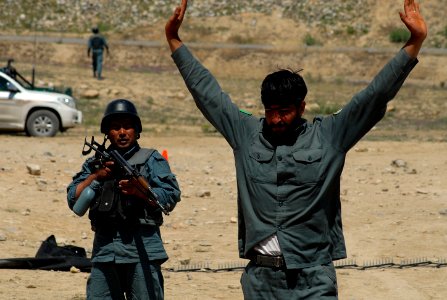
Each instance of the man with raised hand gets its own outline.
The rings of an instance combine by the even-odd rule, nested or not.
[[[182,0],[165,26],[166,37],[175,62],[200,111],[224,137],[233,149],[235,159],[238,194],[238,244],[240,257],[251,260],[240,278],[245,299],[337,299],[338,295],[334,260],[347,258],[341,220],[340,179],[347,153],[385,114],[387,103],[392,100],[417,62],[417,57],[427,33],[427,27],[416,2],[411,0],[404,0],[404,12],[400,12],[400,18],[411,33],[409,40],[375,77],[367,87],[358,93],[337,113],[328,116],[316,117],[311,123],[302,118],[305,107],[306,85],[301,75],[291,70],[280,70],[266,76],[261,87],[261,100],[265,109],[265,116],[259,119],[239,109],[222,89],[211,73],[194,57],[183,43],[178,34],[187,8],[187,0]]]

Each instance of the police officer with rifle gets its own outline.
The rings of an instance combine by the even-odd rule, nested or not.
[[[163,246],[159,227],[163,221],[162,213],[168,214],[180,199],[180,190],[175,176],[171,171],[167,161],[159,152],[153,149],[140,148],[138,141],[143,127],[135,106],[130,100],[118,99],[108,103],[101,124],[101,132],[105,134],[104,142],[100,145],[92,138],[91,142],[85,141],[83,154],[87,156],[93,149],[96,154],[86,160],[81,171],[74,176],[67,189],[68,206],[80,216],[89,208],[89,216],[95,236],[93,246],[91,274],[87,282],[87,299],[125,299],[124,294],[127,299],[164,299],[163,277],[161,271],[161,266],[168,258]],[[107,140],[111,144],[106,147]]]

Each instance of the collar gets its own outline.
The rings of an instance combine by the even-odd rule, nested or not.
[[[131,158],[134,154],[140,150],[140,147],[137,141],[134,145],[129,148],[125,149],[120,149],[110,145],[108,149],[111,150],[117,150],[123,157],[123,158],[127,160]]]

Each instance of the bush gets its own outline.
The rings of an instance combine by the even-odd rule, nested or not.
[[[349,25],[346,29],[346,33],[349,35],[353,35],[357,32],[356,31],[354,27]]]
[[[102,32],[103,33],[111,30],[111,25],[107,23],[102,23],[102,22],[97,25],[100,33]]]
[[[228,40],[230,42],[238,44],[250,44],[254,43],[254,42],[253,38],[243,35],[245,36],[237,35],[233,35],[229,37]]]
[[[310,34],[306,34],[306,36],[304,38],[304,44],[307,46],[312,46],[317,44],[317,43],[316,39],[311,36]]]
[[[410,36],[410,32],[405,28],[396,28],[391,31],[389,37],[391,42],[395,43],[399,43],[406,42],[409,38]]]
[[[325,102],[327,103],[323,103],[319,104],[319,109],[314,111],[314,113],[321,115],[329,115],[334,113],[340,110],[341,106],[338,104],[333,103],[329,102]]]

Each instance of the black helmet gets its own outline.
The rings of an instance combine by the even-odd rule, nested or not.
[[[99,33],[99,28],[97,26],[93,26],[95,27],[92,27],[91,31],[92,29],[92,33],[96,34]]]
[[[101,122],[101,133],[107,134],[109,130],[109,124],[112,117],[117,116],[124,116],[133,118],[135,123],[135,129],[137,133],[141,133],[142,129],[141,121],[138,115],[137,110],[135,106],[131,101],[124,99],[117,99],[112,101],[107,105],[103,118]]]

